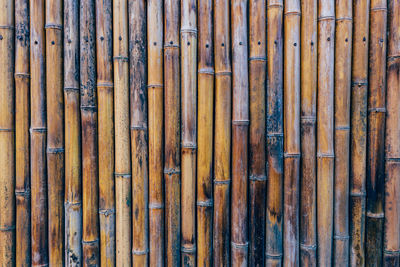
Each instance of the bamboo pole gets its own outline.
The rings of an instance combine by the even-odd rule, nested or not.
[[[249,239],[250,243],[249,254],[249,262],[250,266],[264,266],[265,244],[265,201],[266,179],[266,166],[265,162],[266,158],[265,113],[266,70],[266,0],[251,0],[249,4],[249,82],[250,111],[249,148],[249,176],[250,180],[249,189],[250,208],[249,213],[249,223],[250,227],[249,232]]]
[[[336,38],[335,47],[335,171],[334,194],[334,226],[333,257],[335,266],[349,266],[349,172],[350,164],[349,160],[350,144],[350,113],[351,79],[351,64],[352,42],[352,0],[336,1],[336,30],[335,34]]]
[[[181,238],[180,234],[181,224],[180,181],[180,66],[179,55],[180,51],[179,40],[180,14],[180,1],[165,0],[164,3],[164,28],[165,32],[164,39],[164,75],[165,87],[164,104],[165,142],[164,153],[165,151],[164,166],[165,194],[166,209],[165,212],[166,242],[165,246],[166,252],[166,266],[181,266],[180,246]]]
[[[266,255],[265,266],[282,266],[283,244],[283,146],[283,50],[283,0],[267,0],[267,78],[267,96],[267,112],[266,117],[267,139],[267,181],[266,224]]]
[[[95,4],[94,0],[80,1],[80,79],[81,101],[82,143],[82,175],[83,209],[82,243],[83,251],[83,266],[96,266],[100,264],[99,250],[98,203],[98,170],[97,125],[97,104],[95,83],[96,83],[95,35]]]
[[[162,178],[163,174],[162,166],[163,158],[162,148],[163,130],[163,53],[163,6],[162,1],[152,0],[147,0],[147,27],[148,71],[148,94],[149,138],[149,243],[150,251],[149,266],[163,266],[164,258],[164,202]]]
[[[213,196],[214,203],[213,220],[213,260],[214,266],[230,266],[230,192],[231,170],[230,166],[231,154],[231,89],[230,26],[230,9],[228,0],[215,0],[214,3],[213,23],[214,27],[215,83],[214,133],[213,170],[214,179]]]
[[[386,175],[385,180],[385,218],[384,227],[383,266],[400,266],[400,234],[399,230],[400,220],[400,147],[399,143],[400,127],[400,111],[398,107],[400,100],[400,6],[400,2],[396,0],[390,0],[388,3],[388,22],[387,72],[387,101],[385,151],[386,155],[385,162]]]
[[[30,199],[30,158],[29,135],[30,115],[29,111],[30,107],[30,103],[29,99],[30,95],[29,44],[29,2],[25,0],[17,0],[15,3],[15,33],[16,37],[15,44],[15,140],[15,163],[16,167],[15,174],[16,227],[16,266],[31,266],[31,240]]]
[[[334,60],[335,28],[335,1],[319,0],[318,27],[318,77],[317,110],[318,117],[317,128],[317,137],[318,141],[317,148],[317,224],[318,230],[317,234],[318,248],[317,262],[318,266],[331,266],[332,260],[333,227],[334,173],[334,73]]]
[[[130,88],[130,108],[132,163],[132,214],[136,214],[132,218],[132,266],[148,266],[149,257],[148,244],[148,129],[147,105],[146,70],[147,66],[146,51],[146,1],[141,0],[139,1],[129,1],[129,26]]]
[[[316,212],[316,133],[317,71],[317,27],[318,5],[317,0],[301,0],[301,7],[302,18],[301,23],[301,42],[300,46],[301,60],[301,98],[300,102],[301,108],[300,114],[301,134],[301,165],[300,200],[300,215],[299,219],[300,227],[299,239],[300,247],[300,261],[302,265],[309,266],[317,266],[317,241]]]

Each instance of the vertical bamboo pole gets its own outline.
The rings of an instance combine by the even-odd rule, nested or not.
[[[334,226],[333,257],[335,266],[349,266],[349,177],[350,125],[350,106],[351,84],[351,64],[352,42],[352,0],[346,0],[344,1],[336,1],[335,64],[335,171],[334,194]]]
[[[166,241],[165,245],[166,253],[166,266],[180,266],[181,259],[180,250],[180,245],[181,239],[180,232],[181,226],[180,179],[180,61],[179,52],[180,54],[179,38],[180,16],[180,1],[170,0],[164,1],[164,27],[165,31],[164,40],[164,75],[165,87],[164,104],[165,142],[164,153],[165,151],[164,166],[165,194],[166,209],[165,212]]]
[[[333,225],[334,175],[334,60],[335,28],[335,0],[319,0],[318,27],[318,75],[317,112],[318,116],[317,127],[317,136],[318,140],[317,147],[317,221],[318,259],[317,266],[331,266],[332,262]]]
[[[80,1],[80,79],[81,101],[82,141],[82,165],[83,217],[82,237],[83,257],[83,266],[96,266],[100,264],[99,249],[98,204],[98,165],[97,132],[97,113],[96,84],[95,34],[95,0]]]
[[[282,266],[283,242],[283,150],[283,54],[283,0],[267,0],[267,59],[267,112],[266,116],[267,140],[267,164],[268,168],[267,172],[266,233],[266,266]]]
[[[250,113],[249,146],[249,176],[250,180],[249,189],[250,206],[249,215],[249,220],[250,230],[249,237],[250,241],[249,256],[249,262],[250,266],[264,266],[265,244],[265,201],[266,179],[266,166],[265,162],[266,158],[265,119],[265,102],[266,78],[266,0],[251,0],[249,4],[249,81]]]
[[[301,43],[300,47],[301,59],[301,98],[300,102],[301,108],[301,173],[300,196],[300,231],[299,235],[300,249],[300,261],[302,265],[309,266],[316,266],[317,262],[317,248],[316,207],[316,124],[317,80],[317,27],[318,5],[317,0],[301,0],[301,7],[302,16],[301,25]]]
[[[230,190],[231,170],[230,166],[231,138],[231,74],[230,41],[230,8],[228,0],[214,0],[214,14],[213,23],[214,27],[215,81],[214,148],[213,174],[214,176],[214,192],[213,231],[213,260],[214,266],[230,266]]]
[[[146,1],[142,0],[138,1],[129,1],[129,36],[130,78],[130,108],[132,163],[132,216],[132,254],[132,266],[148,266],[148,186],[148,130],[147,105],[146,70],[147,66],[146,51]]]
[[[163,266],[164,258],[164,213],[163,190],[162,178],[163,174],[162,165],[163,155],[162,151],[163,125],[163,53],[163,5],[162,1],[154,0],[147,0],[147,38],[148,60],[148,94],[149,136],[149,239],[150,253],[149,266]]]
[[[17,0],[15,3],[15,33],[16,37],[15,44],[15,134],[15,162],[16,168],[15,172],[16,178],[15,188],[16,206],[16,266],[31,266],[31,243],[30,196],[30,161],[29,132],[30,118],[29,113],[30,103],[29,99],[30,95],[29,44],[29,2],[26,0]]]

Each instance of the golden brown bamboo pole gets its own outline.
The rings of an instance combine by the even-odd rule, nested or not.
[[[300,102],[301,108],[300,114],[301,132],[301,172],[300,195],[300,231],[299,235],[300,251],[300,261],[303,266],[316,266],[317,262],[317,241],[316,212],[316,127],[317,63],[317,27],[318,5],[317,0],[301,0],[301,7],[302,16],[301,25],[301,42],[300,46],[301,60],[301,98]]]
[[[343,1],[336,1],[336,30],[335,34],[336,38],[335,47],[335,171],[334,194],[334,219],[333,262],[335,266],[349,266],[349,170],[350,164],[349,160],[350,142],[350,107],[351,85],[351,64],[352,42],[352,0],[345,0]]]
[[[14,75],[15,81],[15,163],[16,167],[15,172],[16,229],[16,266],[31,266],[31,242],[30,199],[30,156],[29,135],[30,115],[29,111],[30,107],[30,103],[29,99],[30,95],[29,42],[29,2],[25,0],[16,0],[15,5],[15,73]]]
[[[249,148],[249,176],[250,180],[249,189],[250,206],[249,215],[249,223],[250,227],[249,232],[249,239],[250,243],[249,254],[249,266],[264,266],[265,244],[265,201],[266,179],[266,166],[265,162],[266,158],[265,113],[266,70],[266,0],[251,0],[249,3],[249,82],[250,111]]]
[[[162,151],[163,145],[162,141],[163,137],[163,50],[163,5],[162,1],[154,0],[147,0],[147,37],[148,65],[147,69],[148,73],[148,94],[149,138],[149,243],[150,251],[149,266],[163,266],[164,260],[164,214],[163,177],[163,168],[162,170],[163,155]]]
[[[335,28],[335,0],[319,0],[318,25],[318,73],[317,112],[318,116],[317,127],[317,212],[317,233],[318,249],[317,262],[318,266],[331,266],[332,262],[333,226],[334,174],[334,74],[334,60]]]
[[[213,222],[213,262],[214,266],[230,266],[230,192],[231,170],[230,166],[231,136],[231,84],[230,33],[230,10],[229,5],[230,1],[226,0],[215,0],[213,17],[214,35],[215,84],[214,133],[214,151],[213,170],[214,180],[213,197],[214,201]]]
[[[283,147],[283,51],[283,0],[267,0],[267,78],[267,96],[267,120],[266,124],[267,132],[267,175],[266,230],[266,255],[265,266],[282,266],[283,244]]]
[[[164,76],[165,86],[164,105],[165,141],[164,154],[165,152],[164,165],[165,195],[166,210],[165,208],[165,226],[166,238],[165,243],[166,255],[165,266],[180,266],[181,259],[180,250],[180,244],[181,240],[180,233],[181,226],[180,179],[180,61],[179,52],[180,54],[179,38],[180,16],[180,1],[170,0],[164,0],[164,7]]]
[[[64,205],[65,209],[65,266],[80,266],[82,263],[82,248],[81,244],[82,238],[82,191],[81,187],[82,183],[81,172],[80,112],[79,67],[79,1],[64,1],[64,95],[65,117],[65,201]]]
[[[95,0],[80,1],[80,80],[81,102],[82,144],[82,177],[83,211],[82,241],[83,253],[83,266],[96,266],[100,264],[99,247],[99,229],[98,225],[99,221],[98,212],[98,164],[97,129],[97,109],[96,84],[95,22]]]
[[[130,73],[130,119],[132,159],[132,215],[132,226],[132,266],[148,266],[149,257],[148,240],[148,143],[147,90],[146,84],[147,80],[146,71],[147,66],[146,51],[146,1],[142,0],[138,1],[129,1],[129,41]]]

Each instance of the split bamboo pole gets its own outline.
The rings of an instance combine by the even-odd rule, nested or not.
[[[319,0],[318,27],[318,73],[317,112],[318,116],[317,127],[317,137],[318,141],[317,146],[317,228],[318,226],[317,237],[318,245],[317,262],[318,266],[331,266],[332,261],[333,228],[334,174],[334,84],[335,20],[335,0]]]
[[[282,266],[283,246],[283,146],[283,50],[283,0],[268,0],[267,3],[267,94],[266,129],[267,127],[267,164],[268,168],[267,172],[266,213],[266,255],[265,266]]]
[[[29,138],[30,112],[30,87],[29,52],[29,1],[25,0],[16,0],[15,5],[15,75],[15,151],[15,163],[16,167],[15,174],[16,222],[16,266],[31,266],[31,240],[30,199],[30,159],[29,155],[30,151]]]
[[[148,95],[149,139],[149,241],[150,253],[149,266],[163,266],[164,262],[164,205],[163,182],[163,168],[162,170],[163,155],[162,151],[163,145],[163,48],[163,5],[162,1],[154,0],[147,0],[147,23],[148,79]]]
[[[146,0],[129,1],[129,36],[130,78],[130,118],[132,162],[132,215],[132,247],[132,266],[148,266],[148,259],[149,255],[148,246],[148,135],[147,98],[146,51]]]
[[[247,266],[248,262],[248,216],[247,212],[248,198],[248,143],[249,121],[249,93],[248,70],[248,50],[247,27],[247,16],[248,0],[234,0],[231,2],[232,52],[232,92],[233,96],[232,101],[232,191],[231,216],[232,220],[231,227],[231,261],[232,266]]]
[[[97,124],[97,109],[96,84],[95,22],[95,0],[80,1],[80,83],[81,99],[80,103],[81,107],[82,139],[82,175],[83,210],[82,244],[83,250],[83,266],[96,266],[100,264],[99,247],[99,232],[98,201],[98,169]]]
[[[349,160],[350,152],[350,123],[351,69],[352,37],[352,0],[347,0],[343,1],[336,1],[335,64],[335,170],[334,193],[334,222],[333,257],[335,266],[349,266],[349,172],[350,164]]]
[[[231,51],[230,38],[230,1],[226,0],[215,0],[213,16],[214,34],[215,86],[214,130],[213,167],[214,182],[213,193],[214,206],[213,217],[213,262],[214,266],[230,266],[230,193],[231,171],[230,163],[231,155],[231,80],[231,60],[230,55]]]
[[[300,198],[300,215],[299,219],[300,227],[299,237],[300,249],[300,261],[303,266],[317,266],[317,246],[316,207],[316,123],[317,81],[317,29],[318,4],[317,0],[301,0],[301,11],[302,15],[301,24],[301,42],[300,46],[301,60],[300,64],[301,70],[301,98],[300,102],[301,108],[300,114],[301,134],[301,167]]]
[[[249,217],[249,239],[250,243],[249,252],[249,262],[250,266],[264,266],[265,244],[265,211],[266,169],[265,159],[266,160],[265,112],[266,74],[266,0],[251,0],[249,3],[249,82],[250,112],[249,147],[249,177],[250,181],[249,188],[249,198],[250,202]]]
[[[181,197],[180,180],[180,56],[179,36],[180,22],[180,1],[172,0],[164,0],[164,28],[165,32],[164,37],[164,75],[165,87],[164,104],[165,144],[164,151],[165,155],[164,162],[165,200],[166,204],[165,215],[166,238],[165,242],[166,256],[166,266],[181,266],[180,244],[181,240],[180,232],[181,226],[181,208],[180,195]]]

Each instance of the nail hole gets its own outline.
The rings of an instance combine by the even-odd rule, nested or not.
[[[170,41],[171,46],[173,43],[173,41]]]
[[[348,38],[347,39],[346,37],[345,42],[348,42]]]
[[[242,42],[239,42],[239,45],[242,45]]]
[[[314,42],[311,42],[311,46],[315,45],[314,44]]]
[[[135,43],[138,44],[140,42],[137,40],[135,40]]]
[[[209,46],[209,44],[206,44],[205,47],[208,48]]]
[[[327,41],[330,41],[330,37],[329,38],[328,36]]]
[[[262,44],[260,43],[262,42],[258,41],[258,45]]]
[[[297,43],[294,43],[295,48],[297,45]]]
[[[34,44],[37,45],[38,43],[38,41],[34,41]],[[2,37],[1,36],[1,38],[2,38]]]
[[[120,42],[122,39],[122,37],[120,35],[119,38]]]
[[[0,40],[3,40],[3,36],[1,34],[0,36]]]
[[[363,42],[367,41],[366,40],[366,37],[363,37]]]
[[[224,47],[224,43],[222,43],[221,46]]]
[[[383,39],[381,37],[379,41],[379,42],[383,43]]]
[[[68,43],[71,43],[73,41],[70,39],[68,39]]]
[[[153,45],[156,46],[157,44],[158,43],[154,42]]]
[[[279,43],[275,40],[274,43],[276,45]]]
[[[54,45],[55,43],[56,42],[52,41],[51,44]]]
[[[104,39],[103,35],[102,37],[101,35],[100,40],[103,41]]]
[[[190,44],[190,42],[187,42],[188,47]]]

